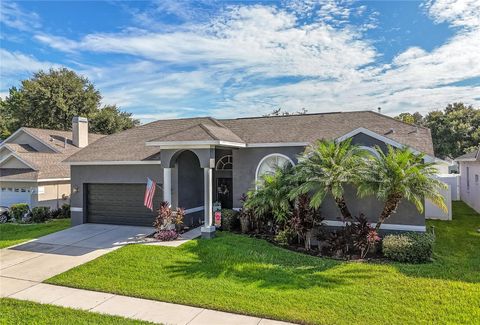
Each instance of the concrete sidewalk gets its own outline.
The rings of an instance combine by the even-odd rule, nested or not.
[[[182,305],[149,300],[93,291],[65,287],[4,277],[0,277],[0,296],[72,308],[141,320],[157,323],[168,324],[211,325],[239,324],[252,325],[280,325],[289,323],[229,313]]]

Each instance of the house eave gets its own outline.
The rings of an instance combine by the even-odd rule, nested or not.
[[[66,161],[62,162],[64,163],[71,166],[79,166],[100,165],[159,165],[161,164],[160,160],[150,160],[146,161],[73,161],[75,162]]]
[[[167,149],[188,148],[209,148],[213,146],[222,146],[229,147],[242,148],[246,147],[246,143],[218,140],[209,140],[205,141],[149,141],[144,144],[148,147],[159,147],[162,149]]]

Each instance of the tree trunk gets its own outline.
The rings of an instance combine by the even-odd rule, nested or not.
[[[390,195],[387,199],[386,201],[378,222],[376,223],[375,230],[378,232],[380,228],[384,221],[390,217],[393,213],[395,213],[402,197],[399,195]]]
[[[339,208],[343,218],[343,221],[353,218],[347,206],[344,196],[342,195],[341,197],[337,198],[335,198],[335,201],[338,207]]]

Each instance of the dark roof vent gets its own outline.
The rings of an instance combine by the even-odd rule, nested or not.
[[[390,128],[390,130],[384,134],[386,135],[395,133],[394,129],[392,128]]]

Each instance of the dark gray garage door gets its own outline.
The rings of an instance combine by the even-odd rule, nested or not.
[[[118,224],[125,225],[152,226],[155,217],[155,213],[144,207],[145,184],[87,184],[87,222],[94,223]],[[158,209],[161,198],[160,190],[157,187],[154,199],[154,212]]]

